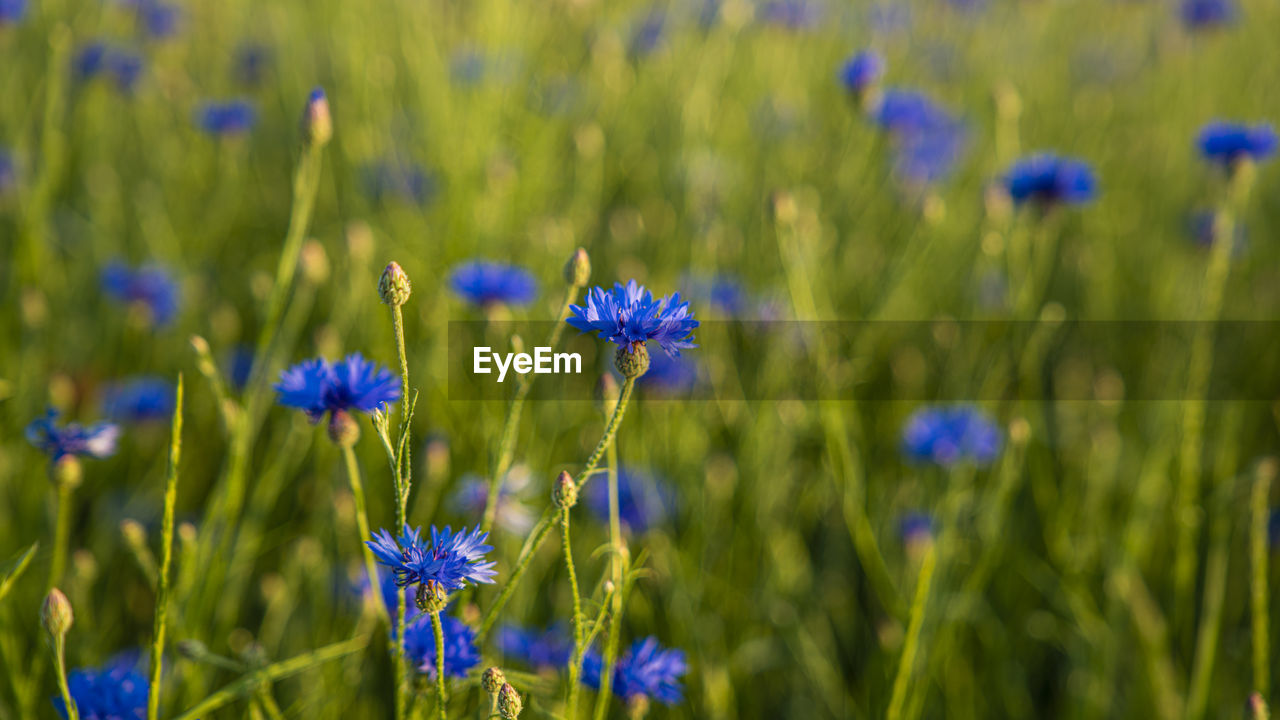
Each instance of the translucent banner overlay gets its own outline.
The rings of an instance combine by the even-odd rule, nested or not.
[[[672,360],[650,343],[651,369],[639,382],[637,400],[740,401],[997,401],[1013,399],[1068,401],[1161,401],[1193,399],[1272,402],[1280,398],[1280,321],[1222,321],[1211,324],[1186,321],[939,321],[707,322],[695,332],[697,347]],[[558,347],[545,351],[554,323],[457,321],[449,323],[447,393],[451,401],[485,401],[509,399],[523,376],[533,382],[529,401],[592,400],[602,373],[613,373],[615,345],[565,326]],[[1198,336],[1206,337],[1213,365],[1204,394],[1188,392],[1188,378],[1193,346]],[[512,338],[528,357],[516,357]]]

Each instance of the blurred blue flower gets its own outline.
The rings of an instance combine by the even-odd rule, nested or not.
[[[160,39],[170,37],[178,31],[182,13],[181,9],[176,5],[157,0],[119,0],[120,4],[127,6],[135,12],[139,23],[150,37]]]
[[[22,19],[25,14],[27,4],[25,0],[0,0],[0,27],[9,24],[16,23]]]
[[[527,466],[518,465],[510,469],[502,481],[496,508],[495,525],[514,534],[525,534],[532,528],[535,521],[533,513],[522,501],[522,493],[529,485],[532,477]],[[469,473],[461,479],[459,488],[450,499],[456,513],[467,516],[477,516],[483,513],[487,501],[489,480]]]
[[[440,613],[440,619],[444,641],[444,670],[447,677],[465,678],[468,672],[480,663],[481,656],[475,642],[476,634],[472,628],[450,615]],[[434,632],[430,615],[422,614],[405,627],[405,651],[411,664],[433,681],[436,674],[436,650]]]
[[[256,88],[263,84],[266,74],[272,65],[272,53],[270,48],[266,45],[254,42],[247,42],[240,45],[235,52],[232,75],[237,82],[251,88]]]
[[[563,628],[554,626],[544,631],[520,628],[508,625],[500,628],[495,641],[498,649],[508,659],[515,659],[537,670],[541,670],[564,667],[571,657],[572,649],[570,638]]]
[[[245,345],[239,345],[232,350],[229,357],[227,373],[229,382],[234,390],[241,391],[247,386],[252,372],[254,360],[254,351],[252,347]]]
[[[1192,214],[1188,221],[1188,231],[1194,243],[1198,246],[1204,248],[1211,248],[1218,236],[1219,232],[1216,213],[1212,211],[1200,211]],[[1243,225],[1237,220],[1233,225],[1233,255],[1239,255],[1244,252],[1247,233]]]
[[[1190,29],[1197,30],[1209,29],[1230,24],[1236,19],[1237,9],[1233,0],[1182,0],[1180,12],[1183,23]]]
[[[817,0],[769,0],[758,8],[757,15],[764,22],[794,30],[806,30],[816,28],[823,20],[825,13],[825,6]]]
[[[1268,541],[1271,548],[1280,547],[1280,510],[1273,509],[1270,514],[1268,520]]]
[[[840,71],[840,81],[847,90],[856,95],[861,96],[869,89],[879,84],[885,72],[886,67],[884,59],[879,53],[871,50],[866,50],[857,53],[845,62]]]
[[[81,81],[88,81],[100,75],[107,75],[121,92],[128,93],[133,90],[143,71],[144,63],[142,56],[133,51],[109,45],[101,41],[96,41],[80,49],[73,61],[73,67],[76,78]]]
[[[659,47],[664,39],[667,22],[666,14],[660,8],[652,8],[642,16],[632,29],[630,44],[630,54],[634,57],[642,57],[651,53]]]
[[[318,422],[325,414],[352,411],[370,413],[400,399],[401,390],[399,380],[389,370],[363,358],[360,353],[353,353],[341,361],[332,364],[321,357],[299,363],[281,373],[280,381],[274,388],[279,394],[279,403],[284,406],[304,410],[312,422]]]
[[[685,394],[694,389],[700,380],[698,363],[689,356],[672,357],[664,353],[650,354],[650,365],[648,371],[637,379],[639,385],[662,393],[673,394]]]
[[[699,324],[692,316],[687,302],[681,302],[678,291],[668,298],[655,299],[647,289],[632,280],[626,286],[616,283],[612,291],[596,286],[589,291],[585,306],[572,305],[568,324],[583,332],[596,332],[598,337],[616,343],[621,349],[653,340],[669,355],[678,357],[681,349],[694,348],[692,332]]]
[[[428,204],[435,196],[438,190],[436,178],[426,170],[414,164],[400,160],[380,160],[365,163],[360,170],[361,185],[373,201],[382,202],[394,198],[421,206]]]
[[[1085,162],[1048,153],[1037,153],[1015,162],[1003,178],[1005,189],[1016,205],[1031,201],[1046,205],[1061,204],[1083,204],[1091,201],[1096,197],[1097,185],[1093,171]]]
[[[149,692],[148,680],[139,669],[139,655],[135,650],[117,654],[100,668],[76,669],[68,674],[67,682],[71,697],[82,720],[140,720],[146,716]],[[60,717],[68,718],[67,709],[61,697],[55,697],[52,701]]]
[[[1002,443],[1002,435],[998,426],[985,414],[976,408],[967,406],[923,408],[909,417],[903,431],[902,450],[909,460],[947,466],[962,462],[970,462],[980,465],[989,464],[999,453]]]
[[[454,292],[472,304],[483,306],[492,304],[525,305],[533,301],[537,295],[537,283],[532,274],[522,267],[493,262],[476,260],[453,267],[449,277],[449,284]]]
[[[618,501],[620,521],[634,533],[642,533],[651,527],[664,521],[674,505],[672,492],[668,484],[658,476],[642,470],[623,466],[618,472]],[[602,523],[609,523],[608,481],[603,475],[598,480],[588,485],[584,492],[584,499],[588,508]]]
[[[705,276],[690,274],[682,277],[680,285],[686,289],[686,294],[690,297],[704,302],[717,311],[729,317],[740,317],[748,312],[751,301],[750,295],[737,278],[725,274]]]
[[[684,652],[677,649],[663,649],[656,637],[651,636],[634,643],[618,662],[613,671],[613,688],[615,695],[625,701],[641,696],[670,705],[679,703],[684,699],[679,678],[689,671]],[[590,652],[583,657],[583,683],[595,689],[599,688],[603,662],[598,653]]]
[[[215,136],[232,136],[246,134],[256,122],[256,110],[250,102],[245,100],[231,100],[226,102],[212,101],[202,104],[195,113],[195,123],[200,130]]]
[[[58,413],[50,409],[44,417],[34,420],[25,428],[25,435],[29,443],[49,455],[54,463],[65,456],[80,456],[98,458],[109,457],[115,453],[118,439],[121,432],[119,426],[112,423],[100,423],[85,427],[73,422],[61,427],[57,425]]]
[[[1225,166],[1230,166],[1242,160],[1247,159],[1257,162],[1268,158],[1277,151],[1277,135],[1272,125],[1261,123],[1251,126],[1245,124],[1215,121],[1206,125],[1200,132],[1197,142],[1200,151],[1206,160]]]
[[[967,133],[960,122],[941,123],[922,132],[911,133],[902,137],[894,149],[894,168],[899,179],[909,184],[918,186],[939,183],[950,177],[963,157],[967,144]]]
[[[374,535],[374,539],[366,542],[380,563],[393,569],[398,585],[403,586],[437,583],[447,592],[461,589],[468,583],[493,583],[496,562],[484,560],[485,554],[491,551],[493,547],[483,544],[489,535],[478,527],[468,533],[465,527],[455,534],[447,525],[443,531],[431,527],[431,543],[423,542],[420,528],[410,528],[406,523],[397,539],[384,529]]]
[[[150,315],[151,322],[158,327],[171,323],[177,312],[179,296],[178,284],[166,270],[156,266],[146,266],[132,268],[119,261],[108,263],[100,276],[104,291],[110,296],[121,302],[144,307]]]
[[[17,180],[17,173],[16,164],[12,154],[6,149],[0,147],[0,197],[11,191],[16,186]]]
[[[165,378],[152,376],[144,376],[109,385],[105,390],[103,397],[103,414],[116,421],[129,422],[141,422],[159,420],[167,420],[172,417],[175,401],[175,389],[173,384]]]
[[[932,538],[934,531],[934,519],[926,513],[918,512],[910,512],[903,516],[899,524],[900,533],[904,543],[909,545]]]
[[[950,126],[956,122],[948,111],[919,91],[896,89],[887,89],[872,111],[872,121],[887,132],[900,137],[930,131],[939,127]]]

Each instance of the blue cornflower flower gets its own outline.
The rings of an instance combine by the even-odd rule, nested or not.
[[[690,356],[671,357],[663,353],[650,355],[650,364],[647,372],[636,381],[642,386],[662,393],[673,394],[689,393],[699,384],[699,365]]]
[[[625,286],[616,283],[612,290],[596,287],[588,291],[586,306],[571,305],[571,316],[566,320],[571,326],[583,332],[596,332],[598,337],[615,343],[622,349],[630,349],[652,339],[670,356],[679,356],[681,349],[694,348],[692,332],[699,324],[692,316],[687,302],[681,302],[678,291],[668,298],[655,299],[647,289],[632,280]]]
[[[382,202],[394,198],[421,206],[427,205],[438,193],[438,182],[435,176],[421,167],[405,160],[378,160],[365,163],[360,170],[361,185],[373,201]]]
[[[1183,0],[1180,8],[1180,12],[1183,23],[1190,29],[1195,30],[1209,29],[1230,24],[1236,19],[1237,11],[1235,3],[1231,0]]]
[[[449,282],[453,291],[466,300],[474,304],[484,306],[497,303],[508,305],[526,305],[537,297],[537,282],[530,272],[518,266],[485,261],[471,261],[455,267],[450,273]]]
[[[476,633],[472,628],[454,617],[441,613],[440,618],[444,640],[444,674],[449,677],[464,678],[470,670],[480,663],[481,657],[475,641]],[[434,632],[430,616],[423,614],[406,626],[405,639],[405,651],[412,665],[431,680],[435,680],[436,666],[436,650]]]
[[[817,0],[769,0],[760,7],[757,14],[764,22],[795,30],[805,30],[817,27],[822,20],[825,13],[825,6]]]
[[[232,100],[224,102],[206,102],[199,107],[195,114],[195,123],[202,130],[214,136],[230,136],[246,134],[256,122],[256,110],[250,102],[243,100]]]
[[[989,417],[974,407],[958,406],[959,407],[926,408],[918,411],[911,416],[904,427],[902,441],[904,452],[910,460],[947,466],[964,461],[985,465],[993,461],[1002,446],[1001,430]]]
[[[398,584],[403,587],[415,584],[437,583],[447,592],[462,589],[468,581],[475,583],[492,583],[496,573],[494,561],[484,561],[484,555],[493,549],[484,543],[489,534],[477,527],[468,534],[465,527],[455,534],[448,525],[441,531],[432,526],[430,544],[424,543],[420,528],[410,528],[406,523],[397,539],[384,529],[375,534],[373,540],[366,542],[381,564],[391,567]]]
[[[168,324],[177,315],[179,288],[168,272],[156,266],[145,266],[134,269],[120,262],[112,262],[103,271],[101,277],[103,287],[107,294],[122,302],[143,307],[147,310],[154,325],[161,326]]]
[[[25,14],[27,4],[25,0],[0,0],[0,27],[8,24],[15,23],[21,20]]]
[[[643,640],[636,641],[617,663],[613,670],[613,688],[616,696],[628,702],[637,697],[643,696],[671,706],[684,700],[679,678],[689,671],[684,652],[677,649],[663,649],[656,637],[651,636]],[[598,690],[603,666],[601,656],[593,651],[583,656],[583,683]]]
[[[932,538],[934,531],[934,519],[926,513],[920,512],[910,512],[903,516],[899,523],[900,533],[905,544],[912,545]]]
[[[968,134],[961,123],[954,121],[940,123],[924,131],[903,136],[894,150],[894,163],[895,171],[900,179],[911,185],[927,185],[941,182],[951,175],[964,154]]]
[[[1091,168],[1083,161],[1047,153],[1037,153],[1015,162],[1003,178],[1004,187],[1016,205],[1030,200],[1044,205],[1065,204],[1084,204],[1094,199],[1097,192],[1095,176]]]
[[[82,81],[88,81],[99,75],[109,76],[119,90],[126,94],[133,90],[143,71],[144,63],[142,56],[135,52],[106,44],[100,41],[83,46],[74,59],[73,66],[76,77]]]
[[[178,6],[156,0],[140,0],[137,8],[140,21],[147,32],[152,38],[161,39],[171,37],[179,31],[182,18],[182,11]]]
[[[571,641],[564,629],[557,626],[544,631],[518,628],[513,626],[504,626],[499,631],[495,641],[498,648],[508,659],[515,659],[537,670],[565,667],[571,657],[572,649]]]
[[[252,372],[254,360],[254,352],[252,347],[245,345],[235,347],[230,353],[227,372],[229,382],[235,391],[241,391],[247,386]]]
[[[33,421],[25,428],[26,439],[35,447],[50,455],[52,461],[56,462],[65,456],[81,456],[99,458],[109,457],[115,453],[118,438],[121,432],[119,426],[111,423],[100,423],[86,427],[72,422],[60,428],[56,423],[59,414],[53,410],[49,410],[45,417]]]
[[[664,480],[653,474],[635,468],[621,467],[618,476],[618,502],[620,519],[633,533],[640,533],[665,520],[674,504],[671,489]],[[589,484],[584,493],[584,499],[589,510],[603,522],[609,521],[608,483],[602,481]]]
[[[859,52],[853,56],[842,66],[839,76],[841,82],[847,90],[859,96],[863,95],[867,90],[879,84],[885,72],[886,67],[884,59],[879,53],[871,50]]]
[[[274,388],[279,394],[279,404],[305,411],[312,422],[317,422],[327,413],[344,413],[352,411],[370,413],[400,399],[400,383],[391,371],[365,359],[360,353],[352,353],[339,362],[333,363],[321,358],[304,361],[281,373],[280,381]]]
[[[167,420],[172,416],[175,400],[175,392],[173,384],[165,378],[152,376],[134,378],[108,386],[103,395],[103,411],[106,416],[116,421],[134,422],[158,420]]]
[[[956,124],[956,121],[947,110],[927,96],[917,91],[898,89],[887,89],[871,111],[871,118],[873,122],[887,132],[897,137],[902,137]]]
[[[1244,124],[1216,121],[1208,124],[1200,132],[1197,143],[1201,153],[1208,161],[1229,167],[1244,159],[1248,159],[1256,162],[1266,159],[1275,153],[1277,148],[1277,134],[1271,125],[1263,123],[1250,126]]]
[[[134,720],[146,717],[149,689],[147,678],[139,671],[139,654],[135,651],[128,651],[116,655],[100,668],[77,669],[70,672],[67,679],[69,691],[82,720]],[[69,717],[62,697],[55,697],[52,702],[61,717]]]

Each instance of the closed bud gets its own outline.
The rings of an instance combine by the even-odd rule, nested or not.
[[[74,489],[80,485],[83,477],[81,462],[76,456],[68,454],[63,456],[53,463],[50,469],[51,478],[55,486],[59,488]]]
[[[1249,696],[1248,703],[1249,720],[1269,720],[1270,716],[1269,709],[1265,700],[1260,692],[1254,692]]]
[[[567,284],[574,287],[585,287],[590,280],[591,266],[589,256],[584,248],[579,247],[571,256],[564,267],[564,277]]]
[[[566,471],[562,471],[553,485],[552,499],[557,508],[566,509],[571,508],[576,504],[578,497],[578,487],[571,475]]]
[[[309,95],[302,122],[302,131],[305,142],[309,145],[323,147],[331,140],[333,133],[333,128],[330,110],[326,95],[322,88],[316,87]]]
[[[44,628],[52,638],[59,639],[64,638],[74,622],[74,617],[71,605],[63,593],[58,588],[52,588],[47,595],[41,608],[41,621]]]
[[[491,695],[497,694],[506,683],[505,675],[502,670],[496,667],[490,667],[482,674],[481,685],[485,692]]]
[[[395,307],[404,305],[410,297],[411,289],[409,278],[397,262],[392,261],[385,267],[378,284],[378,290],[381,301],[385,304]]]
[[[504,683],[499,692],[498,703],[500,716],[505,720],[514,720],[518,718],[523,709],[523,704],[518,692],[508,683]]]
[[[644,375],[650,367],[650,357],[645,344],[641,342],[619,347],[615,356],[615,365],[619,372],[627,379],[635,379]]]
[[[447,604],[447,593],[444,588],[438,581],[429,580],[420,584],[415,597],[416,604],[420,610],[429,614],[436,614],[444,610]]]
[[[350,413],[340,410],[332,411],[328,427],[328,433],[331,440],[337,445],[344,448],[351,447],[357,442],[360,436],[360,430],[358,422]]]

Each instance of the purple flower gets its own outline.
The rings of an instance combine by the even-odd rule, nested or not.
[[[867,50],[859,52],[853,56],[842,66],[839,77],[841,82],[848,91],[860,96],[870,88],[878,85],[885,72],[885,62],[882,56],[874,51]]]
[[[1246,159],[1256,162],[1269,158],[1277,150],[1277,135],[1272,125],[1261,123],[1251,126],[1245,124],[1216,121],[1205,126],[1199,134],[1197,143],[1201,153],[1208,161],[1228,167]]]
[[[100,75],[108,75],[121,92],[128,93],[133,90],[144,68],[143,58],[135,52],[98,41],[83,47],[76,56],[73,65],[76,76],[80,81],[88,81]]]
[[[681,302],[678,291],[668,298],[655,299],[649,291],[632,280],[625,286],[616,283],[612,290],[596,287],[588,291],[586,306],[571,305],[572,314],[566,321],[573,327],[583,332],[596,332],[599,338],[609,340],[623,349],[653,340],[670,356],[679,356],[680,349],[694,348],[692,332],[699,324],[692,316],[687,302]]]
[[[27,4],[25,0],[0,0],[0,27],[10,24],[16,23],[22,19],[25,14]]]
[[[617,663],[613,671],[613,687],[615,695],[625,701],[642,696],[670,705],[680,703],[683,699],[680,677],[687,673],[688,667],[684,652],[677,649],[662,649],[656,637],[651,636],[643,640],[636,641]],[[598,690],[602,669],[602,660],[598,653],[590,652],[583,659],[583,683]]]
[[[1180,9],[1181,18],[1186,27],[1192,30],[1199,30],[1210,29],[1231,24],[1236,19],[1237,11],[1235,4],[1230,0],[1183,0]]]
[[[431,543],[424,543],[420,528],[410,528],[406,523],[397,539],[384,529],[375,534],[373,540],[366,542],[380,563],[391,568],[400,587],[416,584],[438,583],[447,592],[462,589],[468,583],[493,583],[496,562],[483,560],[485,555],[493,548],[484,544],[489,534],[476,527],[469,535],[465,527],[455,535],[447,525],[442,532],[431,527]]]
[[[465,678],[468,671],[480,664],[481,656],[475,642],[476,634],[472,628],[452,616],[441,613],[440,618],[444,640],[444,670],[447,677]],[[405,627],[405,651],[412,665],[431,680],[435,679],[437,659],[433,625],[429,615],[421,614]]]
[[[451,271],[449,279],[450,287],[462,298],[476,305],[484,306],[497,303],[508,305],[526,305],[537,297],[537,283],[531,273],[519,266],[483,261],[472,261],[457,266]]]
[[[911,416],[904,427],[902,441],[903,451],[910,460],[948,466],[961,462],[972,462],[979,465],[989,464],[997,456],[1002,444],[1001,430],[989,417],[976,408],[965,406],[958,407],[926,408],[918,411]]]
[[[139,670],[139,654],[133,650],[115,656],[100,668],[78,669],[70,672],[67,681],[70,694],[82,720],[137,720],[145,717],[148,703],[149,687],[147,679]],[[62,718],[69,717],[62,697],[55,697],[52,702]]]
[[[103,287],[107,294],[122,302],[138,305],[146,308],[153,323],[158,326],[168,325],[177,313],[179,287],[168,272],[156,266],[147,266],[132,268],[120,262],[112,262],[103,271],[101,277]]]
[[[1082,161],[1047,153],[1038,153],[1017,161],[1008,171],[1003,179],[1005,189],[1017,205],[1031,200],[1044,205],[1067,204],[1082,204],[1093,200],[1097,195],[1096,181],[1092,169]]]
[[[100,423],[86,427],[72,422],[60,428],[56,423],[59,414],[53,410],[49,410],[45,417],[33,421],[26,427],[25,434],[28,441],[34,446],[49,455],[54,463],[65,456],[82,456],[102,459],[114,454],[120,433],[120,427],[111,423]]]
[[[359,353],[353,353],[341,361],[331,364],[323,358],[317,358],[300,363],[283,372],[275,389],[279,394],[279,404],[305,411],[312,422],[317,422],[327,413],[355,411],[370,413],[400,399],[400,382],[389,370],[363,358]]]
[[[197,109],[195,116],[195,124],[202,130],[214,136],[233,136],[246,134],[256,122],[256,110],[250,102],[243,100],[233,100],[224,102],[206,102]]]

